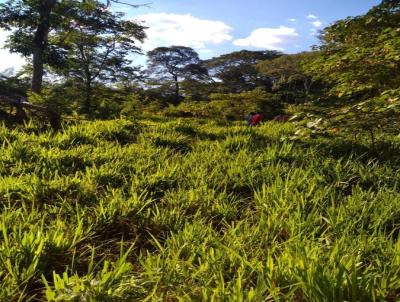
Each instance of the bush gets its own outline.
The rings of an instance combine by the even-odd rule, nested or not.
[[[279,99],[261,89],[258,88],[252,91],[243,92],[238,94],[233,94],[215,93],[210,95],[210,102],[204,102],[182,103],[177,106],[171,106],[164,110],[164,114],[171,117],[186,117],[209,118],[222,118],[226,120],[241,120],[250,112],[254,111],[261,112],[267,120],[278,114],[282,113],[282,106]]]

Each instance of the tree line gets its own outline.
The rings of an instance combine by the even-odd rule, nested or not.
[[[257,51],[243,50],[221,55],[207,60],[202,60],[193,48],[178,45],[159,47],[147,52],[147,68],[133,65],[133,54],[142,52],[139,44],[146,39],[145,27],[138,22],[124,19],[124,15],[109,9],[110,4],[91,0],[36,0],[20,1],[10,0],[0,5],[0,27],[13,31],[6,45],[12,52],[21,53],[29,62],[19,74],[12,76],[3,75],[0,81],[0,95],[27,95],[29,100],[66,115],[81,115],[87,118],[111,118],[122,115],[130,116],[142,113],[161,113],[177,116],[223,117],[229,119],[240,119],[246,111],[254,110],[261,111],[268,117],[287,111],[288,106],[314,105],[326,109],[332,122],[346,122],[349,129],[354,128],[375,129],[384,125],[397,126],[400,74],[400,5],[398,0],[384,0],[364,15],[337,21],[320,32],[320,44],[311,51],[291,55],[269,50]]]

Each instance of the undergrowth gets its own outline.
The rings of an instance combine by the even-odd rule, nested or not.
[[[331,301],[398,301],[400,297],[400,196],[399,145],[396,138],[387,138],[380,149],[364,143],[331,138],[299,141],[289,139],[294,130],[291,124],[266,123],[259,127],[247,127],[239,124],[223,125],[196,120],[143,121],[139,123],[121,120],[76,123],[64,126],[62,131],[55,133],[35,130],[35,124],[22,129],[10,129],[0,125],[1,160],[0,165],[0,301]]]

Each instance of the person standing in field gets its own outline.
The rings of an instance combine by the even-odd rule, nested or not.
[[[255,126],[259,124],[263,119],[262,115],[258,112],[256,112],[253,116],[252,114],[251,122],[250,126]]]
[[[246,117],[247,124],[250,126],[251,124],[252,126],[252,120],[253,116],[257,113],[253,112],[250,112]]]

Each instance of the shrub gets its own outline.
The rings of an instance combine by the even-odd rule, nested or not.
[[[282,106],[279,98],[277,98],[261,89],[257,89],[237,94],[233,94],[215,93],[210,95],[210,102],[202,102],[182,103],[177,106],[171,106],[164,110],[164,114],[171,117],[187,117],[210,118],[214,118],[228,120],[241,120],[250,112],[254,111],[261,112],[267,120],[273,117],[273,116],[282,112]]]

